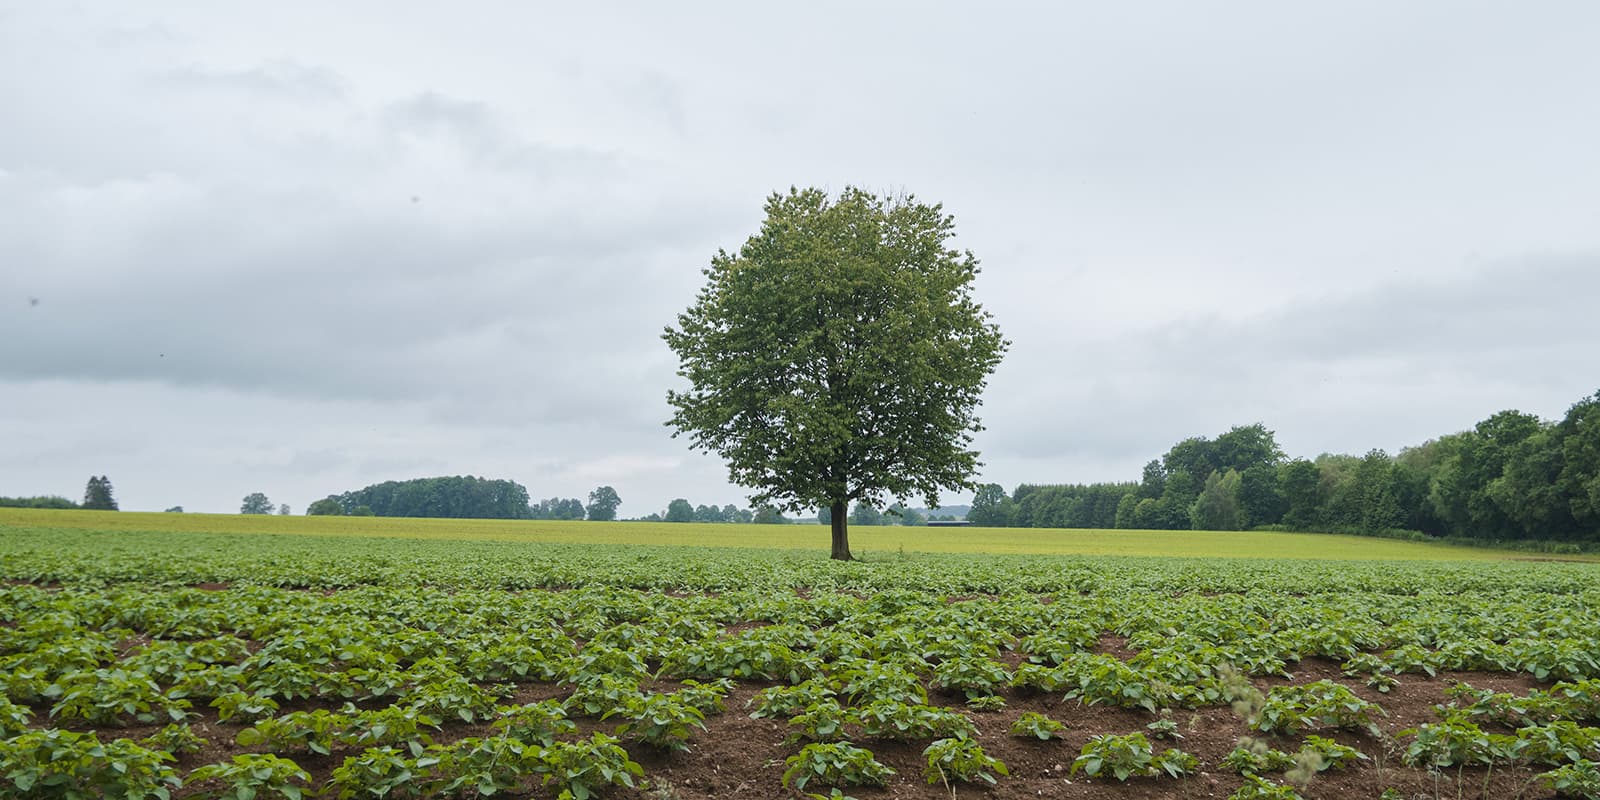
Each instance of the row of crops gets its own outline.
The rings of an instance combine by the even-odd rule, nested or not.
[[[1235,797],[1341,796],[1378,770],[1403,798],[1448,774],[1459,784],[1587,797],[1600,791],[1600,583],[1591,564],[1319,564],[1307,562],[909,557],[846,565],[798,554],[249,536],[153,535],[144,540],[92,533],[0,528],[0,697],[0,797],[212,797],[637,796],[664,788],[737,719],[760,719],[773,756],[754,795],[946,796],[957,786],[1005,797],[1037,794],[1044,778],[1012,768],[1056,747],[1074,784],[1140,794],[1218,774]],[[1391,700],[1424,687],[1439,697],[1425,719],[1395,728]],[[1232,721],[1227,748],[1208,747],[1188,720]],[[1110,709],[1106,730],[1085,723],[1082,709]],[[1308,681],[1306,663],[1325,664],[1334,674]],[[1517,691],[1471,685],[1491,677]]]

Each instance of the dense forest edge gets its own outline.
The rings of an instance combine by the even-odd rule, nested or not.
[[[1376,448],[1361,456],[1324,454],[1313,459],[1287,458],[1263,424],[1237,426],[1213,439],[1198,436],[1178,442],[1160,458],[1148,461],[1138,482],[1055,485],[1021,484],[1009,495],[996,483],[980,488],[967,518],[973,525],[1006,527],[1099,528],[1178,530],[1274,530],[1359,534],[1565,552],[1600,549],[1600,391],[1574,404],[1562,419],[1551,422],[1513,409],[1496,413],[1468,430],[1435,438],[1392,455]]]

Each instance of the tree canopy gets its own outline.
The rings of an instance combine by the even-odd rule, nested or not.
[[[248,515],[260,515],[273,514],[274,506],[265,493],[256,492],[245,496],[242,501],[240,513]]]
[[[388,481],[338,495],[335,499],[348,515],[357,515],[357,508],[366,507],[375,516],[394,517],[525,519],[531,515],[528,490],[515,481],[488,479],[469,475],[413,479],[404,481]],[[576,517],[562,517],[581,519],[583,515],[582,503],[575,500]]]
[[[82,508],[92,510],[107,510],[114,511],[119,510],[110,481],[105,475],[97,477],[91,476],[87,483]]]
[[[954,221],[940,206],[848,188],[836,200],[817,188],[770,195],[762,228],[735,253],[719,251],[704,273],[708,281],[692,305],[662,337],[678,357],[688,389],[668,392],[675,435],[687,435],[693,447],[724,458],[732,481],[753,490],[751,503],[797,512],[823,505],[831,509],[832,557],[849,560],[847,509],[852,500],[882,507],[891,499],[919,496],[936,508],[940,489],[971,488],[978,455],[971,447],[981,392],[1008,345],[989,315],[970,295],[979,264],[972,252],[953,249]]]
[[[598,487],[588,494],[589,503],[586,509],[588,519],[596,521],[610,521],[616,519],[617,510],[621,503],[621,498],[614,488],[608,485]]]

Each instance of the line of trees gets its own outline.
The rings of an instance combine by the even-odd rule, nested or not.
[[[397,517],[519,519],[531,518],[528,489],[513,481],[465,476],[450,476],[384,482],[329,497],[347,515],[355,515],[360,508],[376,516]],[[322,512],[331,511],[331,506],[320,501],[315,506]]]
[[[622,499],[613,487],[601,486],[590,492],[587,506],[581,499],[553,497],[530,503],[528,489],[515,481],[464,476],[451,476],[385,482],[315,501],[307,507],[307,515],[336,515],[400,517],[565,520],[614,520]]]
[[[723,506],[709,505],[694,505],[684,498],[677,498],[671,501],[664,512],[654,512],[636,520],[641,522],[704,523],[772,524],[786,524],[790,522],[775,506],[765,506],[753,510],[729,504]]]
[[[1324,454],[1312,460],[1285,458],[1272,433],[1260,424],[1236,427],[1214,439],[1195,437],[1177,443],[1163,456],[1146,464],[1139,482],[1043,486],[1022,484],[1010,495],[994,483],[979,489],[967,518],[975,525],[1003,526],[1223,530],[1263,527],[1371,534],[1412,531],[1431,536],[1493,541],[1600,542],[1600,392],[1574,404],[1560,421],[1546,421],[1520,411],[1500,411],[1469,430],[1440,437],[1392,455],[1376,448],[1361,456]]]
[[[853,526],[925,526],[929,518],[918,510],[907,508],[899,504],[892,506],[886,511],[882,511],[868,504],[858,501],[853,507],[848,517],[849,524]],[[832,513],[831,508],[825,507],[818,510],[818,522],[823,525],[831,525]]]
[[[76,503],[67,498],[53,495],[24,497],[0,497],[0,507],[4,507],[65,510],[70,509],[103,510],[115,511],[119,510],[109,478],[103,475],[90,477],[87,482],[82,503]]]

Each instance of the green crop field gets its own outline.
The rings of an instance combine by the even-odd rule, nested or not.
[[[692,523],[570,522],[507,520],[399,519],[360,517],[180,514],[14,509],[0,509],[0,526],[112,532],[185,532],[401,538],[439,540],[817,550],[827,548],[827,528],[813,525],[749,525]],[[858,555],[871,557],[900,552],[1087,555],[1364,560],[1496,560],[1527,556],[1485,549],[1340,535],[1249,532],[1144,531],[1068,529],[897,527],[852,527],[851,542]]]
[[[410,798],[414,797],[655,798],[791,797],[932,798],[1595,797],[1600,794],[1600,564],[1521,561],[1490,551],[1319,535],[889,528],[852,531],[864,563],[830,562],[822,527],[446,521],[0,510],[0,799],[92,797]]]

